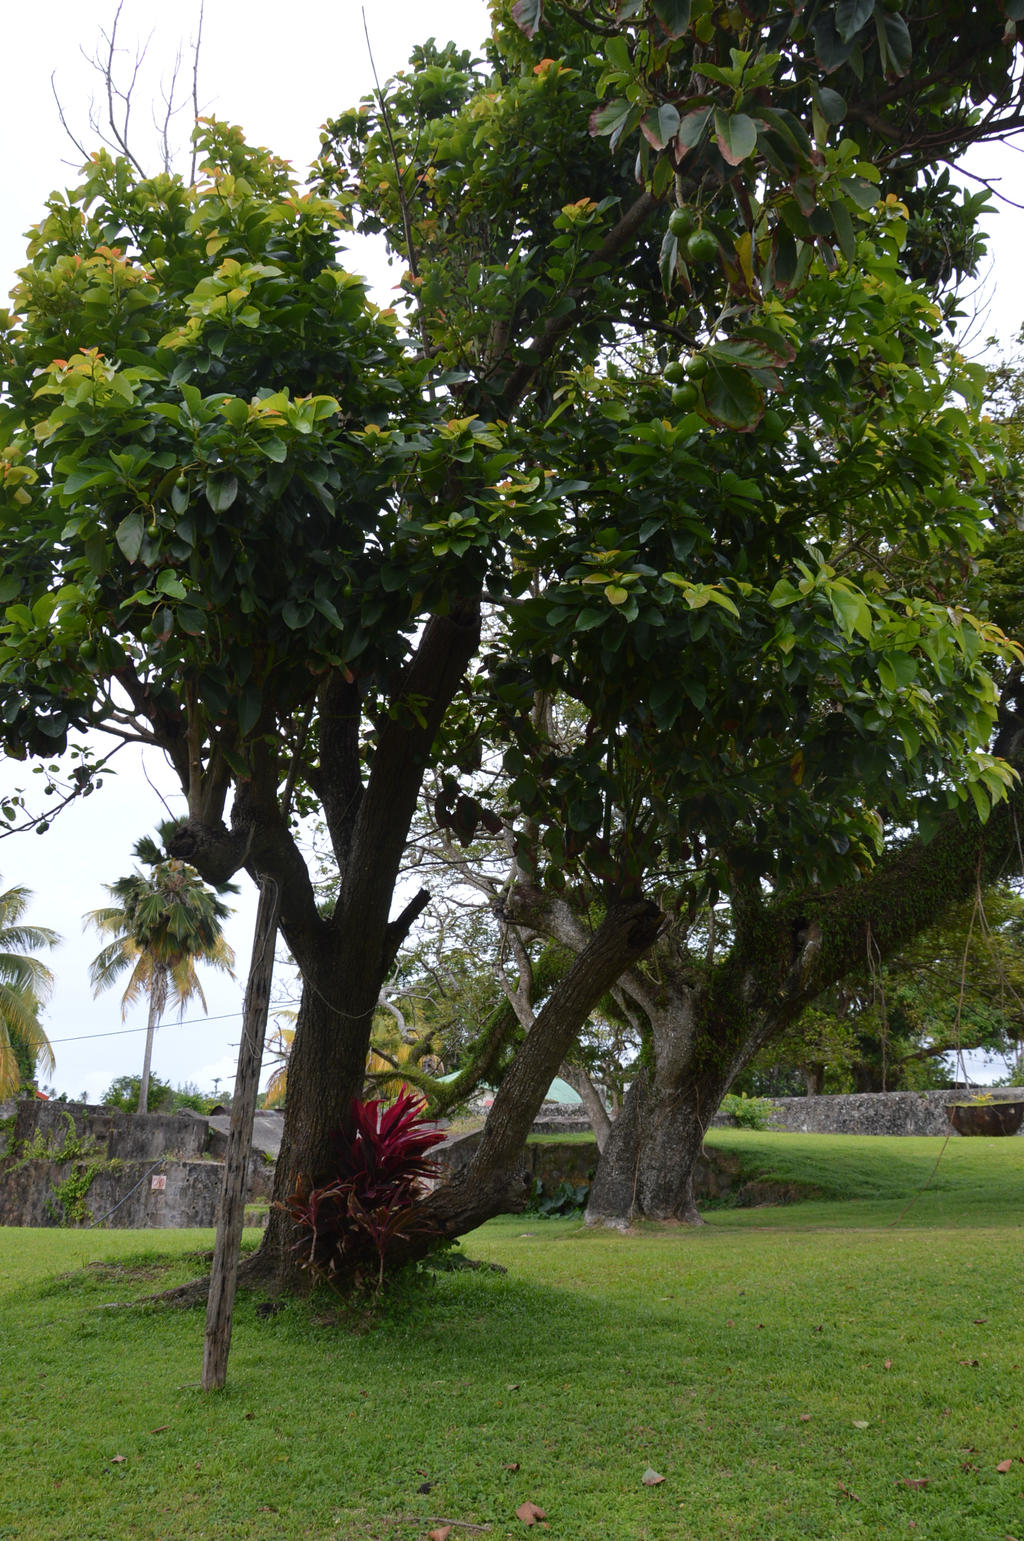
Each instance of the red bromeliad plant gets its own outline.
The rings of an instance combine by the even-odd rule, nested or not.
[[[369,1263],[375,1267],[377,1289],[382,1282],[388,1252],[395,1239],[429,1235],[437,1229],[422,1214],[422,1181],[436,1174],[437,1167],[425,1154],[445,1137],[427,1121],[421,1100],[404,1089],[393,1104],[352,1099],[350,1128],[335,1132],[337,1175],[331,1182],[313,1189],[301,1177],[295,1190],[283,1206],[305,1233],[294,1247],[314,1277],[335,1283],[364,1277]]]

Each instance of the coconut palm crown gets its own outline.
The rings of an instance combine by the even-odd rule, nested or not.
[[[41,1062],[48,1074],[56,1067],[53,1051],[39,1020],[39,1009],[52,992],[53,976],[49,968],[30,954],[42,948],[57,946],[61,937],[47,928],[24,925],[22,918],[32,897],[31,891],[22,886],[15,886],[0,894],[0,1099],[15,1093],[23,1081],[25,1064]]]
[[[178,860],[165,858],[159,846],[149,837],[142,837],[134,847],[134,856],[151,870],[147,875],[137,870],[104,887],[114,903],[86,914],[84,924],[114,938],[90,964],[90,981],[96,995],[131,970],[122,998],[122,1019],[134,1002],[144,996],[150,1001],[146,1043],[138,1111],[146,1111],[154,1034],[170,998],[177,1004],[180,1017],[189,1001],[196,997],[206,1010],[206,1000],[195,965],[201,961],[231,974],[235,955],[222,934],[221,923],[232,911],[190,866]],[[218,892],[237,892],[235,885],[224,885]]]

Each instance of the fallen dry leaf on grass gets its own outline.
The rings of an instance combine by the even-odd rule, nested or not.
[[[150,1430],[150,1434],[154,1434],[166,1431],[170,1428],[170,1424],[163,1424],[165,1425],[158,1426]]]
[[[525,1501],[515,1511],[516,1515],[524,1524],[531,1526],[538,1521],[546,1519],[546,1512],[535,1504],[529,1501]]]
[[[808,1413],[802,1413],[799,1417],[799,1421],[804,1422],[811,1420],[811,1415]]]
[[[999,1472],[1004,1474],[1010,1471],[1013,1465],[1013,1461],[1008,1459],[997,1464],[996,1469]]]
[[[857,1495],[840,1482],[837,1485],[840,1492],[852,1500],[859,1502],[861,1501],[858,1495]]]
[[[447,1541],[452,1531],[452,1526],[446,1525],[431,1530],[428,1534],[428,1541]]]
[[[652,1468],[648,1467],[643,1474],[642,1479],[643,1485],[650,1487],[663,1483],[666,1479]]]
[[[922,1490],[928,1486],[930,1479],[926,1478],[914,1479],[902,1478],[903,1485],[910,1489]]]

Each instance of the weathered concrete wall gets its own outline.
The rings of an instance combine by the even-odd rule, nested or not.
[[[49,1160],[33,1160],[0,1179],[0,1224],[51,1227],[62,1225],[83,1226],[108,1224],[112,1228],[163,1228],[215,1226],[223,1169],[220,1163],[202,1160],[131,1162],[96,1172],[79,1207],[70,1207],[61,1186],[87,1171],[87,1162],[60,1163]]]
[[[13,1142],[20,1149],[37,1137],[59,1147],[63,1144],[70,1120],[76,1136],[101,1144],[108,1159],[151,1160],[163,1156],[179,1156],[185,1159],[197,1159],[204,1153],[207,1143],[207,1121],[190,1115],[170,1114],[126,1114],[95,1105],[24,1098],[17,1103]]]
[[[815,1096],[773,1099],[775,1110],[770,1120],[770,1128],[790,1132],[835,1133],[866,1135],[946,1135],[951,1129],[945,1110],[948,1103],[969,1100],[962,1091],[940,1090],[923,1092],[897,1092]],[[991,1095],[998,1099],[1015,1100],[1024,1095],[1020,1088],[992,1088]]]
[[[0,1225],[45,1226],[106,1223],[115,1228],[156,1227],[206,1227],[215,1225],[224,1165],[207,1153],[208,1120],[191,1114],[123,1114],[90,1105],[25,1099],[14,1106],[14,1127],[0,1151]],[[256,1150],[250,1164],[248,1200],[270,1196],[274,1167]],[[0,1118],[12,1116],[10,1104],[0,1107]],[[87,1191],[81,1192],[84,1175],[92,1174]],[[71,1159],[60,1160],[66,1150]]]

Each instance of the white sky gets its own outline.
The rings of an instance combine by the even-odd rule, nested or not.
[[[117,988],[95,1001],[88,988],[88,964],[101,943],[94,933],[82,935],[81,916],[106,901],[102,886],[132,869],[131,846],[165,815],[159,800],[141,773],[136,758],[98,793],[60,816],[46,835],[23,834],[0,841],[2,884],[25,883],[36,895],[28,920],[57,929],[66,940],[50,958],[58,983],[45,1021],[57,1054],[56,1089],[96,1099],[118,1074],[138,1074],[142,1059],[144,1006],[122,1024]],[[286,157],[301,171],[316,154],[320,123],[355,102],[373,86],[360,6],[352,0],[307,0],[293,10],[262,0],[207,0],[200,71],[200,110],[241,125],[249,138]],[[24,256],[24,232],[41,217],[48,192],[72,182],[80,159],[61,128],[49,81],[53,73],[69,125],[88,149],[97,141],[89,126],[89,103],[101,84],[80,53],[92,54],[116,7],[107,0],[5,0],[0,29],[6,76],[0,102],[0,142],[5,147],[0,205],[0,296],[5,295]],[[230,1086],[234,1073],[240,1011],[255,908],[254,894],[244,874],[235,914],[225,930],[238,958],[237,981],[206,973],[209,1020],[189,1009],[184,1027],[170,1020],[157,1036],[153,1072],[175,1083],[188,1080],[210,1089],[216,1076]],[[413,0],[379,0],[365,8],[380,79],[404,65],[412,45],[430,35],[477,49],[489,29],[485,0],[451,0],[429,12]],[[158,99],[179,42],[194,32],[198,6],[124,0],[120,36],[129,66],[138,40],[150,39],[148,58],[135,93],[139,159],[152,161],[148,103]],[[1010,210],[993,223],[995,269],[987,290],[998,299],[981,331],[1009,338],[1024,323],[1024,289],[1015,270],[1024,246],[1024,217]],[[1015,198],[1024,195],[1020,156],[990,150],[974,162]],[[27,765],[0,765],[0,787],[24,786],[37,780]],[[149,775],[170,798],[172,782],[160,761],[148,765]]]
[[[131,846],[166,814],[133,760],[99,792],[60,815],[46,835],[22,834],[0,841],[1,886],[23,883],[36,894],[28,919],[61,932],[65,944],[49,957],[57,986],[44,1022],[58,1058],[53,1083],[59,1091],[97,1098],[117,1075],[140,1073],[146,1008],[141,1004],[122,1024],[118,987],[94,1001],[88,983],[88,965],[102,943],[94,932],[82,935],[81,916],[106,902],[102,885],[132,870]],[[293,9],[261,0],[207,0],[200,71],[200,110],[242,126],[251,141],[268,146],[303,171],[317,153],[319,126],[373,89],[360,5],[349,0],[308,0]],[[53,71],[68,121],[82,144],[91,149],[96,141],[88,126],[89,102],[99,83],[79,52],[92,53],[116,6],[106,0],[1,0],[0,41],[5,62],[5,86],[0,98],[0,142],[5,148],[0,205],[0,295],[6,295],[24,258],[24,232],[42,216],[49,191],[72,184],[80,159],[61,129],[49,82]],[[184,1027],[171,1018],[156,1038],[153,1072],[175,1084],[191,1080],[208,1090],[218,1076],[230,1087],[235,1072],[241,1003],[255,911],[255,890],[241,873],[242,890],[226,932],[237,956],[236,982],[210,970],[203,975],[210,1017],[188,1008]],[[412,45],[431,35],[477,50],[489,31],[484,0],[450,0],[431,14],[412,0],[380,0],[365,6],[378,74],[382,80],[406,63]],[[180,38],[193,33],[199,6],[154,4],[151,0],[125,0],[119,37],[133,57],[136,39],[152,36],[136,105],[141,160],[152,142],[147,99],[157,98]],[[29,765],[0,764],[0,788],[37,783]],[[169,799],[174,785],[161,761],[147,762],[149,774]]]

